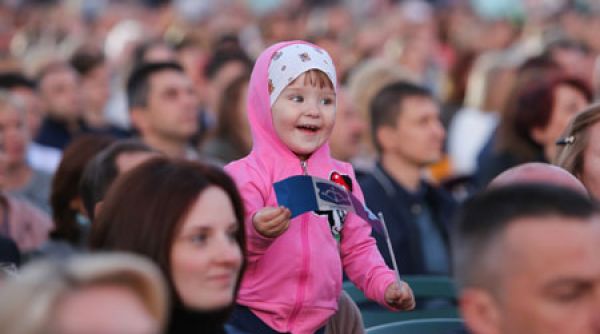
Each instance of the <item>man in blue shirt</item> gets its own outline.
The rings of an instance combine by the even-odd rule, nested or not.
[[[454,210],[454,202],[450,196],[427,181],[423,174],[427,166],[441,158],[445,132],[439,118],[439,107],[428,90],[412,83],[398,82],[384,87],[373,100],[370,110],[373,140],[379,155],[375,169],[358,180],[364,193],[367,205],[373,212],[383,212],[388,228],[400,274],[440,274],[445,275],[449,274],[448,235],[448,222]],[[385,239],[381,236],[374,234],[381,252],[388,265],[392,265]]]

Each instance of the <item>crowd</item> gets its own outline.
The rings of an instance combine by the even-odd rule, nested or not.
[[[13,334],[69,333],[365,333],[359,309],[342,288],[343,280],[350,280],[370,299],[393,312],[435,307],[439,300],[417,301],[402,275],[451,276],[458,289],[458,302],[466,333],[600,333],[600,175],[600,41],[600,6],[593,0],[383,0],[365,1],[343,0],[120,0],[12,0],[0,4],[0,332]],[[359,215],[340,208],[296,214],[279,203],[273,184],[294,175],[315,176],[338,184],[384,218],[390,242]]]

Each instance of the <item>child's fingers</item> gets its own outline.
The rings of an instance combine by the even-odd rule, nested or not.
[[[414,296],[412,290],[409,285],[405,282],[401,282],[401,285],[399,290],[398,303],[401,309],[405,310],[409,310],[414,309],[415,305],[415,301]]]
[[[386,291],[387,298],[387,302],[392,306],[398,309],[405,310],[410,310],[415,307],[415,303],[414,296],[411,289],[406,282],[401,282],[401,286],[396,283],[389,286],[387,293]]]
[[[289,224],[289,222],[290,214],[288,209],[283,208],[281,212],[276,216],[271,219],[270,221],[265,224],[268,228],[272,228],[277,230]]]
[[[281,207],[277,208],[269,207],[271,208],[266,208],[257,213],[255,224],[255,226],[259,232],[265,236],[270,237],[276,237],[283,233],[288,228],[289,224],[289,220],[291,213],[289,209]]]
[[[259,217],[261,221],[270,221],[281,215],[285,212],[286,209],[282,207],[266,207],[259,212]]]

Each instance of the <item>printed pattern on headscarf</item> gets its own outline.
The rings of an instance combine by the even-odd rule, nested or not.
[[[336,74],[332,59],[326,51],[316,46],[305,44],[294,44],[284,47],[273,54],[268,70],[268,89],[270,97],[270,105],[273,105],[281,93],[289,84],[303,73],[313,69],[319,70],[325,73],[336,88],[337,83],[336,78]]]

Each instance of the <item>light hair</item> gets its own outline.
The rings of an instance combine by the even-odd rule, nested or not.
[[[348,80],[348,92],[353,105],[361,116],[366,125],[365,134],[362,141],[371,153],[375,150],[371,139],[370,112],[370,106],[374,97],[378,94],[381,89],[389,84],[399,81],[407,81],[417,83],[417,78],[410,74],[410,72],[399,65],[390,62],[383,59],[374,58],[359,64],[350,76]]]
[[[68,294],[81,289],[105,285],[117,285],[128,289],[136,295],[143,303],[149,313],[163,329],[167,315],[167,296],[164,282],[158,269],[149,261],[138,256],[127,254],[109,253],[74,257],[66,261],[42,261],[33,263],[27,266],[14,278],[5,282],[0,291],[0,333],[23,334],[39,334],[46,333],[51,326],[53,320],[52,316],[58,303]]]
[[[305,74],[303,82],[303,86],[308,86],[317,87],[322,89],[326,87],[333,90],[334,88],[333,84],[327,74],[319,70],[315,69],[311,69],[301,74]],[[299,77],[289,83],[292,84],[297,81]]]
[[[589,142],[590,133],[589,129],[595,124],[600,121],[600,103],[595,103],[585,109],[573,119],[567,128],[562,138],[557,143],[559,146],[555,160],[555,164],[565,169],[575,176],[580,178],[583,171],[583,166],[585,155],[585,151]]]
[[[497,83],[499,76],[505,73],[509,73],[516,68],[515,60],[511,59],[506,55],[502,53],[486,53],[476,59],[468,77],[464,101],[465,106],[485,112],[491,111],[498,112],[502,111],[504,101],[509,96],[503,96],[499,99],[493,97],[498,94]],[[503,85],[512,85],[512,82],[504,80]],[[501,92],[505,95],[507,95],[511,89]]]

